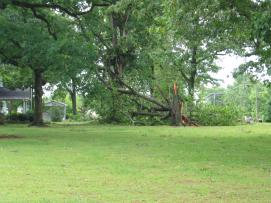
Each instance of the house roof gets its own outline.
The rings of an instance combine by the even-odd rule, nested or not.
[[[17,89],[15,90],[11,90],[7,88],[3,87],[0,87],[0,100],[31,100],[31,93],[30,89],[22,90]]]

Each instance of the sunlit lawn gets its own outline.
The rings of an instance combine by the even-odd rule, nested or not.
[[[84,125],[70,126],[56,125],[49,128],[29,128],[24,125],[8,125],[0,128],[0,136],[15,135],[22,138],[10,139],[0,139],[0,202],[138,202],[163,202],[167,203],[182,202],[271,202],[271,125],[263,124],[261,125],[229,127],[174,128],[170,127],[128,127],[106,126],[90,126]]]

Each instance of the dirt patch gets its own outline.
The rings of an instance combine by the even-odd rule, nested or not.
[[[22,136],[14,135],[0,135],[0,140],[3,139],[19,139],[24,138]]]

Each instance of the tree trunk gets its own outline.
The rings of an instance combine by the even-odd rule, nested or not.
[[[110,78],[112,83],[111,84],[111,106],[109,116],[107,117],[107,121],[111,123],[119,123],[121,120],[120,113],[121,115],[122,105],[122,99],[117,89],[121,88],[123,86],[118,82],[118,78],[122,78],[126,63],[126,59],[123,55],[123,53],[119,53],[118,49],[119,43],[121,39],[125,34],[124,28],[125,22],[121,22],[124,20],[123,19],[118,13],[113,12],[110,17],[111,17],[112,39],[111,44],[112,42],[112,49],[113,55],[110,56],[110,61],[107,61],[108,67],[107,67]]]
[[[172,125],[175,126],[180,126],[182,125],[181,120],[181,107],[180,98],[178,94],[178,88],[176,83],[174,83],[173,90],[173,99],[171,115],[172,119]]]
[[[72,104],[72,109],[73,115],[77,115],[77,107],[76,96],[76,92],[72,92],[70,96],[71,96]]]
[[[155,92],[154,88],[155,78],[154,65],[152,65],[151,68],[150,84],[150,93],[151,97],[155,97]]]
[[[42,107],[42,100],[43,92],[42,88],[43,84],[43,73],[41,70],[37,69],[38,70],[34,70],[34,93],[35,91],[34,100],[34,105],[35,103],[34,110],[34,118],[33,125],[36,126],[41,126],[45,123],[43,123],[42,112],[43,108]]]
[[[188,87],[190,97],[192,98],[190,99],[194,99],[195,82],[197,74],[198,63],[197,58],[197,47],[193,47],[192,50],[192,54],[191,67],[192,67],[189,80],[189,89]]]
[[[192,75],[191,73],[191,77],[188,85],[188,92],[189,96],[188,105],[188,113],[190,118],[191,118],[194,110],[194,106],[195,94],[195,74]]]
[[[76,85],[74,80],[72,78],[72,91],[71,89],[70,94],[72,102],[72,107],[73,115],[76,115],[77,113],[77,103],[76,99],[77,99],[76,89]]]
[[[192,67],[188,83],[188,92],[190,99],[188,100],[190,100],[188,104],[189,107],[188,110],[190,118],[192,117],[192,113],[194,109],[194,105],[195,87],[195,80],[196,82],[198,64],[197,57],[197,47],[193,47],[192,50],[192,54],[191,67]]]

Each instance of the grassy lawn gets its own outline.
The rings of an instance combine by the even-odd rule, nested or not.
[[[9,125],[0,127],[0,136],[13,135],[21,138],[0,139],[0,202],[132,202],[136,203],[147,202],[163,202],[167,203],[184,202],[271,202],[271,125],[263,124],[251,126],[221,127],[182,128],[162,127],[128,127],[106,126],[68,126],[58,125],[48,128],[29,128],[23,125]]]

